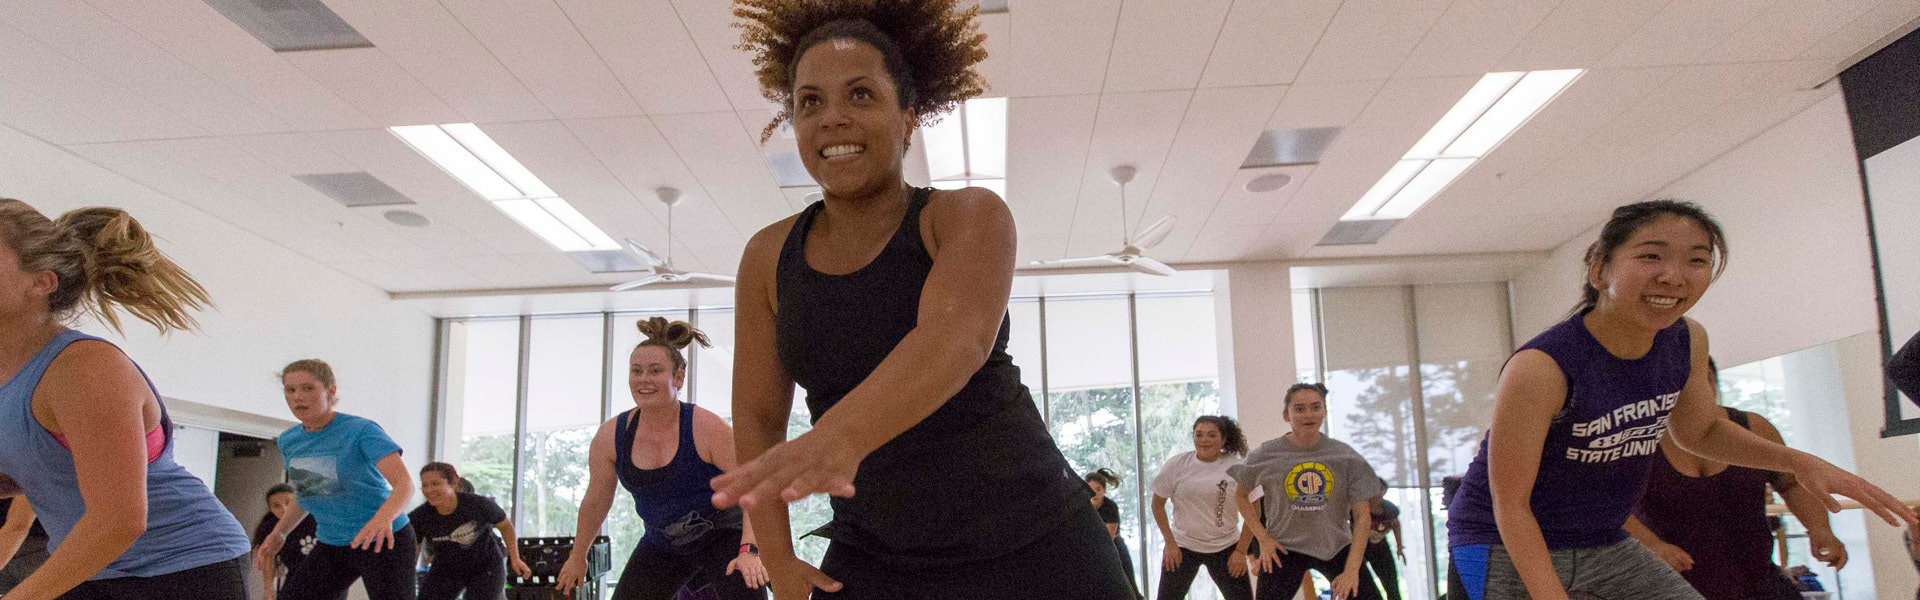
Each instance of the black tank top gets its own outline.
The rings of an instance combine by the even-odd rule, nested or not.
[[[1637,514],[1654,534],[1686,551],[1695,560],[1694,568],[1680,573],[1709,600],[1744,600],[1769,596],[1761,592],[1773,587],[1755,587],[1781,577],[1771,558],[1774,540],[1765,508],[1767,501],[1766,487],[1772,474],[1767,471],[1732,465],[1721,472],[1707,477],[1694,477],[1678,472],[1663,455],[1653,461],[1647,489]],[[1730,420],[1749,429],[1747,413],[1726,407]]]
[[[886,562],[904,567],[954,564],[1003,555],[1053,530],[1075,503],[1087,504],[1089,493],[1054,444],[1006,348],[1010,323],[1003,317],[991,355],[963,388],[932,414],[862,460],[855,480],[856,496],[833,499],[834,520],[814,533],[858,548]],[[920,237],[920,216],[933,190],[915,188],[901,224],[880,254],[867,265],[846,275],[829,275],[810,268],[805,259],[806,234],[826,205],[821,200],[805,209],[794,224],[780,254],[777,276],[777,337],[779,358],[789,375],[807,391],[806,402],[815,422],[874,371],[916,324],[922,290],[934,263]]]
[[[694,404],[678,403],[678,444],[674,456],[667,464],[651,469],[642,469],[633,463],[632,452],[638,426],[638,408],[623,412],[617,417],[615,434],[616,474],[619,481],[630,493],[645,527],[645,532],[639,546],[681,554],[690,553],[710,532],[721,531],[737,539],[743,526],[741,513],[738,507],[718,510],[712,506],[710,480],[724,473],[721,469],[700,457],[695,440],[693,424]]]

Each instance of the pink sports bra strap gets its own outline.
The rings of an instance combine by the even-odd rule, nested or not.
[[[167,442],[164,427],[157,426],[146,433],[145,438],[147,453],[147,462],[150,464],[158,459],[164,451]],[[71,450],[71,446],[64,435],[58,433],[48,432],[61,446]]]

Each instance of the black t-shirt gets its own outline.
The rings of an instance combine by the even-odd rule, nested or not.
[[[1116,524],[1120,523],[1120,518],[1117,506],[1111,499],[1103,499],[1097,510],[1101,518],[1103,523]]]
[[[431,504],[424,504],[412,511],[409,518],[422,544],[428,547],[434,554],[432,569],[438,573],[448,568],[463,571],[498,568],[505,556],[503,546],[495,532],[496,524],[508,518],[503,509],[490,498],[470,493],[457,493],[457,504],[453,513],[443,515]]]
[[[21,544],[18,553],[23,554],[35,552],[43,552],[47,550],[48,536],[37,519],[31,526],[28,534]],[[9,498],[0,500],[0,524],[5,524],[13,500]]]
[[[317,523],[313,516],[309,515],[291,531],[277,556],[279,564],[291,571],[313,551],[317,542]],[[277,516],[269,512],[262,519],[254,531],[253,544],[257,547],[280,521]]]

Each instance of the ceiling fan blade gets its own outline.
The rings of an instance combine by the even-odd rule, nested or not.
[[[628,251],[637,257],[648,263],[648,267],[657,267],[665,265],[667,261],[662,258],[657,254],[630,238],[626,238],[624,243]]]
[[[686,280],[695,281],[701,280],[728,283],[736,283],[736,277],[712,273],[696,272],[685,273]]]
[[[1141,232],[1131,244],[1140,248],[1144,249],[1153,247],[1165,239],[1172,229],[1176,218],[1173,214],[1165,215]]]
[[[1157,260],[1147,257],[1142,256],[1136,258],[1127,265],[1134,270],[1142,273],[1160,276],[1171,276],[1177,273],[1177,270]]]
[[[665,279],[657,274],[611,287],[609,291],[627,291],[662,281]]]
[[[1091,265],[1098,264],[1119,264],[1119,260],[1113,255],[1109,254],[1098,256],[1039,260],[1031,261],[1030,265],[1049,266]]]

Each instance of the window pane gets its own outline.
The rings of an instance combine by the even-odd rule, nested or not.
[[[1038,409],[1045,413],[1042,399],[1044,392],[1041,353],[1042,344],[1040,322],[1040,302],[1036,300],[1010,301],[1008,308],[1010,331],[1007,350],[1020,370],[1022,383],[1030,390]]]
[[[1436,490],[1447,476],[1464,476],[1492,419],[1497,380],[1512,347],[1505,285],[1495,283],[1418,286],[1414,290],[1423,395],[1429,474],[1426,484]],[[1428,510],[1434,518],[1434,550],[1446,548],[1445,510],[1435,493],[1428,496]],[[1408,589],[1432,576],[1427,572],[1409,569]],[[1429,552],[1424,543],[1408,548],[1409,565],[1415,555]],[[1447,557],[1441,552],[1435,557],[1438,573],[1445,573]],[[1409,517],[1422,513],[1418,505],[1403,505],[1403,514]],[[1403,518],[1403,524],[1418,525],[1418,521]],[[1417,495],[1408,494],[1408,501],[1419,499]]]
[[[730,424],[732,423],[732,389],[734,346],[734,312],[730,309],[702,309],[697,314],[697,326],[709,339],[712,347],[700,347],[696,344],[691,350],[693,365],[692,389],[683,399],[689,398],[700,406],[718,415]]]
[[[1075,470],[1084,474],[1100,468],[1110,469],[1120,477],[1121,484],[1108,492],[1108,500],[1115,502],[1121,516],[1120,534],[1125,540],[1140,541],[1139,478],[1132,392],[1133,380],[1128,301],[1124,298],[1047,301],[1048,373],[1052,414],[1049,430]],[[1140,556],[1131,556],[1137,576]]]
[[[1141,387],[1143,472],[1140,483],[1148,483],[1170,456],[1192,450],[1192,425],[1197,416],[1221,414],[1218,390],[1218,353],[1213,298],[1209,296],[1183,296],[1175,297],[1141,297],[1136,299]],[[1145,519],[1146,539],[1132,538],[1135,567],[1149,590],[1157,589],[1161,573],[1159,563],[1165,544],[1149,512]],[[1218,595],[1209,577],[1195,579],[1189,598],[1212,598]],[[1151,491],[1145,493],[1150,503]]]
[[[448,371],[446,379],[447,422],[443,431],[457,432],[458,438],[445,449],[446,461],[457,465],[465,479],[474,485],[476,493],[494,498],[505,510],[512,511],[512,493],[520,326],[518,319],[456,321],[448,323],[446,345]]]
[[[1316,328],[1313,311],[1313,292],[1309,290],[1297,290],[1293,292],[1292,312],[1295,349],[1296,377],[1298,381],[1318,381],[1318,375],[1320,351],[1315,334]]]
[[[538,318],[531,320],[527,429],[522,444],[522,507],[516,527],[527,536],[568,536],[575,532],[578,510],[588,483],[587,453],[600,421],[602,402],[601,394],[603,319],[600,315],[579,316]]]

